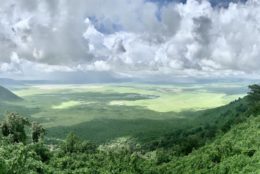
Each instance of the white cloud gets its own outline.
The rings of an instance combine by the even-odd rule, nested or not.
[[[19,73],[30,77],[30,71],[38,75],[42,73],[63,72],[108,71],[132,77],[164,76],[183,77],[211,77],[248,76],[252,74],[260,75],[260,38],[256,36],[260,35],[260,5],[258,1],[250,0],[244,4],[230,3],[228,8],[212,7],[208,1],[189,0],[185,3],[169,3],[161,7],[154,3],[143,0],[130,1],[126,0],[91,0],[87,1],[81,0],[74,2],[67,0],[56,0],[30,1],[22,0],[18,2],[14,0],[1,0],[0,17],[0,73]],[[36,68],[27,68],[31,66]]]

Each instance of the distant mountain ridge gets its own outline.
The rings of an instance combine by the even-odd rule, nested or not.
[[[0,102],[3,101],[15,101],[24,100],[7,89],[2,86],[0,86]]]
[[[16,86],[24,86],[24,83],[22,81],[6,78],[0,78],[0,85],[8,87],[7,86],[9,87]]]

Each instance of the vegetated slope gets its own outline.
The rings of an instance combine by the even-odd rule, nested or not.
[[[41,137],[41,126],[30,123],[32,135],[27,137],[22,136],[25,132],[23,119],[14,115],[9,116],[2,124],[1,130],[3,134],[0,137],[0,173],[17,173],[21,174],[30,173],[112,173],[117,174],[121,173],[130,174],[141,173],[152,174],[197,174],[229,174],[238,173],[249,174],[254,173],[258,174],[260,171],[260,113],[260,85],[256,89],[252,88],[250,93],[245,99],[241,99],[223,107],[204,112],[205,116],[200,116],[208,121],[197,122],[195,127],[187,130],[181,129],[170,134],[164,136],[150,144],[143,146],[134,142],[120,141],[114,143],[98,146],[87,141],[83,141],[71,134],[61,143],[51,147],[42,141],[32,143],[29,137]],[[16,142],[25,142],[23,144]]]
[[[0,101],[16,101],[21,100],[23,99],[19,97],[7,89],[1,86],[0,87]]]
[[[220,107],[203,111],[195,112],[190,112],[190,117],[189,124],[192,124],[188,127],[185,127],[168,133],[160,137],[154,139],[148,142],[145,142],[145,148],[151,150],[155,150],[159,148],[170,149],[175,151],[179,155],[186,155],[190,153],[194,149],[196,149],[213,140],[217,135],[221,133],[225,133],[230,130],[231,127],[244,121],[251,115],[251,113],[248,107],[248,103],[246,98],[242,98],[244,99],[239,99],[230,103],[230,104]]]
[[[250,116],[240,123],[236,124],[229,130],[226,133],[220,132],[216,138],[188,154],[184,155],[178,155],[176,149],[172,148],[159,148],[145,152],[137,145],[125,142],[106,145],[102,148],[98,148],[94,144],[78,139],[75,135],[71,134],[60,144],[51,147],[42,142],[34,143],[29,143],[27,138],[27,144],[13,143],[7,138],[0,138],[0,173],[17,173],[21,174],[30,173],[113,173],[117,174],[121,173],[132,174],[138,173],[157,174],[165,173],[166,174],[209,174],[213,173],[220,174],[231,174],[235,173],[252,174],[258,174],[260,171],[260,138],[260,116]],[[193,145],[188,139],[182,139],[182,143]],[[32,130],[37,133],[37,128]],[[20,120],[18,123],[21,124]]]
[[[163,164],[159,167],[159,171],[167,171],[167,169],[171,169],[172,173],[186,173],[184,174],[193,173],[216,173],[220,174],[229,173],[253,173],[257,174],[260,173],[260,116],[256,117],[250,117],[246,122],[239,124],[235,126],[223,136],[219,135],[212,143],[206,145],[186,156],[179,158],[174,159],[168,163]]]

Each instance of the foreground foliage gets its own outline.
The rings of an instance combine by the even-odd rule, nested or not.
[[[74,134],[69,134],[65,140],[58,144],[48,144],[44,143],[43,136],[45,132],[43,128],[37,123],[31,123],[26,119],[16,114],[9,114],[1,125],[2,134],[0,141],[0,173],[7,174],[50,173],[63,173],[67,174],[76,173],[88,173],[93,174],[97,173],[118,174],[124,173],[126,174],[135,173],[158,174],[165,173],[173,174],[214,173],[218,174],[239,173],[260,173],[260,119],[258,109],[258,97],[252,97],[260,94],[260,86],[254,86],[249,94],[245,99],[241,99],[232,103],[227,107],[223,108],[206,112],[211,118],[211,121],[194,128],[175,131],[159,138],[144,144],[140,144],[131,138],[119,139],[110,143],[99,146],[88,141],[84,141],[80,139]],[[220,113],[215,117],[211,117],[212,111]],[[204,115],[202,118],[207,119]]]

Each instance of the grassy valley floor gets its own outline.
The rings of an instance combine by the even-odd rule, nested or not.
[[[71,130],[81,137],[87,139],[97,142],[103,142],[124,136],[141,136],[145,139],[160,135],[163,133],[172,131],[174,129],[189,127],[193,121],[190,112],[199,111],[224,105],[236,99],[245,95],[246,84],[207,84],[160,85],[134,84],[91,84],[87,85],[49,85],[29,86],[12,91],[24,99],[24,101],[12,102],[7,103],[9,106],[0,111],[14,111],[30,117],[41,124],[48,129],[48,137],[64,138]]]

